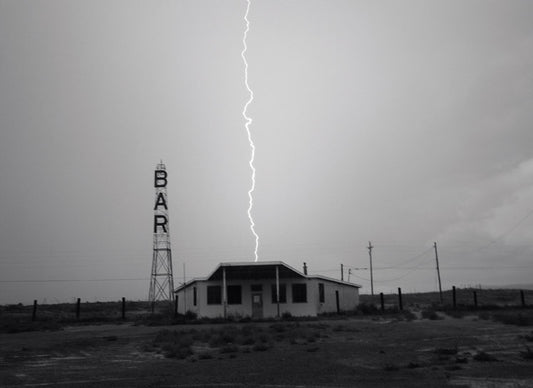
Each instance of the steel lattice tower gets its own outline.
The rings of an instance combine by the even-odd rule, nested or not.
[[[172,302],[174,299],[174,289],[170,237],[168,203],[166,186],[168,182],[167,178],[168,176],[165,166],[162,161],[156,167],[154,178],[154,184],[156,197],[154,209],[153,240],[153,257],[150,281],[149,300],[153,307],[156,301],[167,301]]]

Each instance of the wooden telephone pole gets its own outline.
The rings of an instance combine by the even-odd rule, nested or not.
[[[373,282],[373,276],[372,257],[372,251],[373,247],[370,241],[369,242],[368,248],[369,252],[370,268],[370,275],[371,289],[371,293],[372,297],[374,295]]]
[[[439,265],[438,257],[437,244],[438,243],[434,242],[434,247],[436,263],[436,267],[438,278],[439,291],[440,303],[442,304],[443,302],[442,289],[441,285],[441,281]]]

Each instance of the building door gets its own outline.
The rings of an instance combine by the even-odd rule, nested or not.
[[[263,317],[263,306],[262,293],[258,292],[252,292],[252,318],[257,319],[262,319]]]

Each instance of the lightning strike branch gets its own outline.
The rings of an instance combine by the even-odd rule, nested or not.
[[[253,193],[255,189],[255,180],[256,170],[254,166],[255,152],[255,147],[250,130],[250,125],[252,122],[252,118],[248,117],[246,112],[247,112],[248,107],[253,100],[254,96],[253,92],[250,87],[248,81],[248,63],[245,55],[247,48],[246,40],[250,25],[248,18],[249,11],[251,3],[251,0],[247,0],[247,6],[244,18],[246,25],[243,38],[243,50],[241,54],[245,67],[244,75],[245,77],[245,85],[250,97],[244,106],[242,114],[245,120],[245,126],[251,150],[251,155],[249,163],[252,173],[251,180],[252,178],[252,184],[248,194],[249,198],[248,217],[250,221],[250,228],[255,238],[255,246],[254,253],[256,263],[258,260],[258,253],[259,237],[255,231],[255,224],[251,213],[253,206]]]

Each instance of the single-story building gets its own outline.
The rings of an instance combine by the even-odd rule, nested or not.
[[[318,275],[307,275],[305,267],[303,273],[280,261],[271,261],[267,262],[249,262],[221,263],[208,277],[193,279],[178,287],[175,291],[178,313],[194,312],[198,317],[214,318],[219,317],[230,317],[259,319],[269,317],[278,317],[286,313],[296,316],[315,316],[319,314],[354,310],[359,303],[359,285]]]

